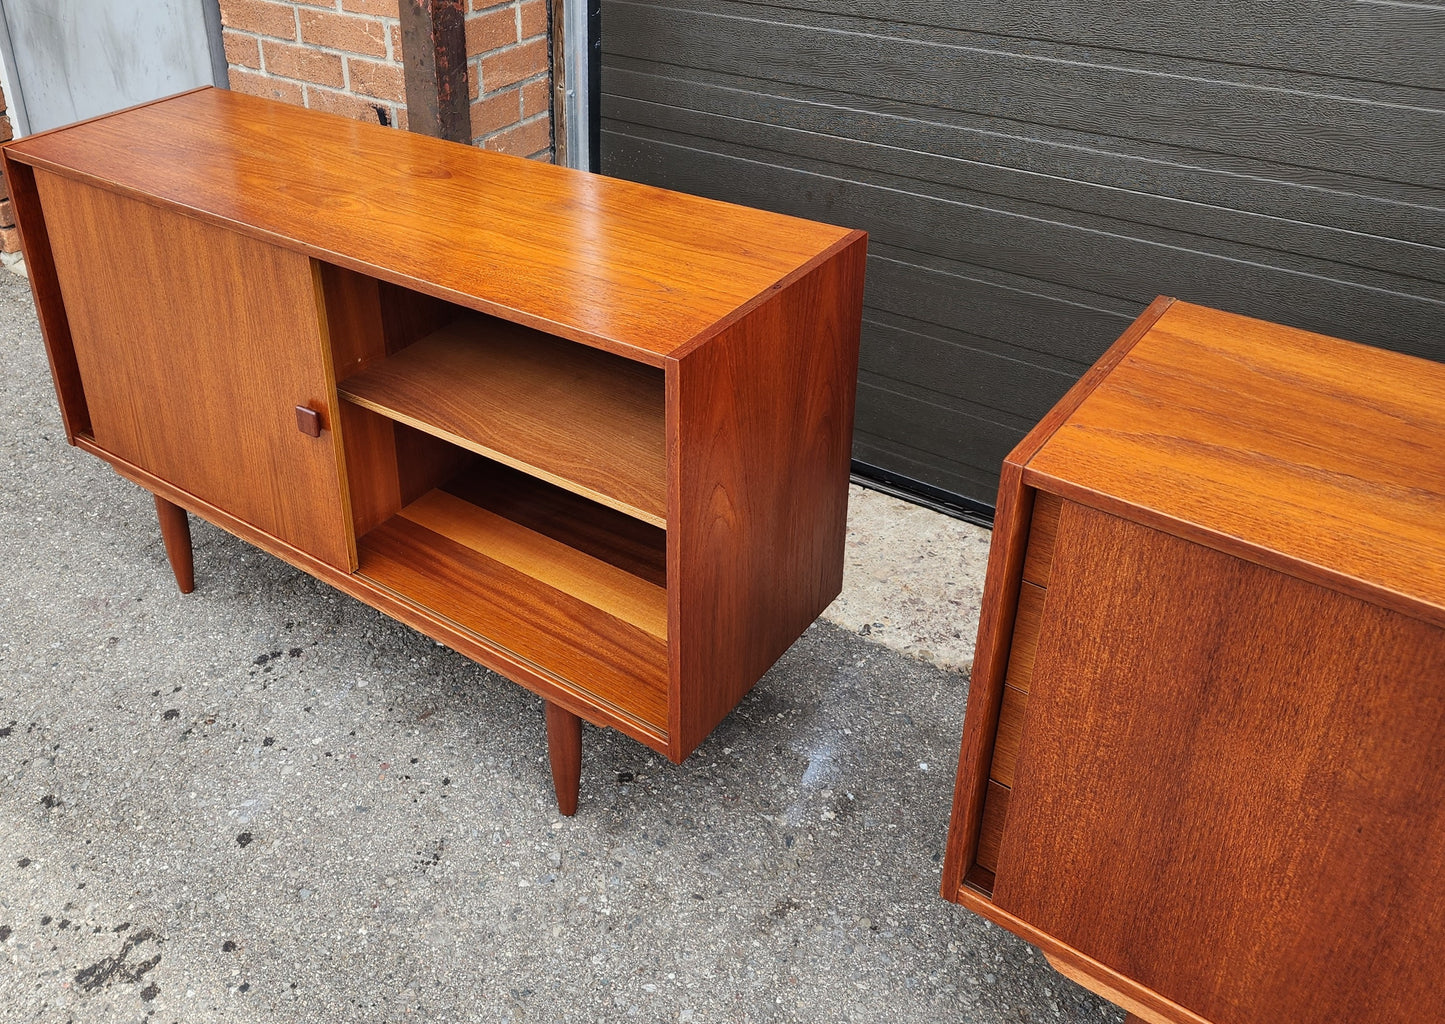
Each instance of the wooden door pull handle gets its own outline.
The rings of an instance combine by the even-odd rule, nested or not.
[[[320,413],[305,406],[297,405],[295,409],[298,428],[301,432],[315,438],[320,436],[322,427]]]

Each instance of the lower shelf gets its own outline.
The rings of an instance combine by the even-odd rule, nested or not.
[[[495,487],[472,475],[428,492],[359,540],[358,575],[520,657],[627,716],[665,734],[668,715],[667,604],[663,563],[664,532],[640,538],[624,517],[567,495],[560,499],[539,483],[535,495],[520,494],[515,486]]]

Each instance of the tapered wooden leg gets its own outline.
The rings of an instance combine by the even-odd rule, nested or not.
[[[164,546],[179,589],[183,594],[194,591],[194,571],[192,546],[187,512],[182,508],[155,494],[155,503]]]
[[[550,762],[559,812],[566,817],[575,814],[579,792],[581,756],[581,721],[578,716],[549,701],[544,704]]]

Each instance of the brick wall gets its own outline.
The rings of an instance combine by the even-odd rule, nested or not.
[[[471,0],[466,26],[473,143],[487,149],[551,161],[552,157],[550,102],[551,92],[547,0],[509,0],[500,4],[490,0]]]
[[[19,235],[15,223],[12,204],[9,197],[8,185],[0,174],[0,253],[14,253],[19,251],[20,247]],[[13,134],[12,126],[7,114],[7,105],[3,90],[0,88],[0,142],[9,141]]]
[[[231,89],[402,128],[407,124],[397,0],[220,0]],[[552,159],[547,0],[471,0],[465,17],[473,142],[483,148],[546,160]]]

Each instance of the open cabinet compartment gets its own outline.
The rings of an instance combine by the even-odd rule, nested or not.
[[[357,540],[357,575],[527,663],[537,672],[659,735],[666,736],[669,698],[663,371],[337,268],[319,264],[338,381],[339,410]]]

